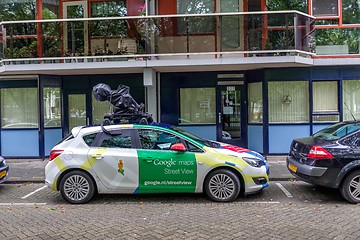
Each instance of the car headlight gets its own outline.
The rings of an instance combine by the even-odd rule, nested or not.
[[[243,157],[241,158],[251,166],[256,167],[260,167],[264,165],[263,160],[258,158]]]

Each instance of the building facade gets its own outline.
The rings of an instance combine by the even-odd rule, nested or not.
[[[304,0],[285,1],[273,0],[115,0],[110,1],[96,0],[75,1],[65,0],[26,0],[16,1],[0,0],[0,116],[0,155],[7,157],[46,157],[54,145],[75,126],[101,123],[105,114],[113,111],[109,102],[97,102],[92,94],[92,87],[99,83],[105,83],[115,89],[121,84],[129,86],[133,97],[144,104],[155,120],[172,124],[205,138],[232,143],[267,154],[286,154],[293,138],[304,137],[336,122],[360,118],[360,57],[359,52],[360,2],[352,0],[332,0],[328,1]]]

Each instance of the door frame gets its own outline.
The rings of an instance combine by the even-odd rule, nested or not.
[[[64,121],[63,134],[64,136],[69,133],[72,129],[69,129],[69,95],[77,94],[81,94],[85,95],[86,111],[86,125],[88,125],[93,122],[92,121],[92,102],[91,93],[85,90],[64,90],[63,93],[63,103],[64,107],[63,108],[64,110],[63,115]]]
[[[244,81],[218,81],[216,91],[216,112],[217,116],[216,121],[216,137],[217,141],[223,142],[231,144],[240,146],[246,148],[248,143],[247,128],[247,90],[247,86]],[[240,127],[241,131],[240,140],[222,140],[222,134],[223,129],[222,126],[222,100],[221,91],[225,91],[227,87],[235,87],[235,89],[240,91]]]
[[[40,112],[39,121],[39,155],[40,157],[44,157],[46,156],[45,149],[45,140],[46,142],[45,135],[45,124],[44,119],[45,113],[45,109],[44,94],[43,89],[49,87],[53,87],[60,88],[61,114],[61,126],[53,128],[62,128],[64,125],[64,113],[63,100],[62,79],[59,77],[40,77],[39,80],[38,88],[39,106],[39,114]],[[61,134],[64,134],[63,130]]]

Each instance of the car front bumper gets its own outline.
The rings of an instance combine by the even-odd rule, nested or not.
[[[307,165],[299,162],[294,159],[290,156],[287,156],[287,159],[286,164],[288,169],[292,175],[301,180],[307,182],[311,184],[323,186],[333,188],[335,187],[335,183],[336,177],[339,171],[338,169],[330,169],[326,167],[319,167]]]
[[[0,183],[2,183],[6,181],[8,177],[8,174],[9,166],[6,165],[0,168]]]

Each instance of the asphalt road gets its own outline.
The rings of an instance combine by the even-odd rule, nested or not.
[[[270,187],[259,194],[239,197],[234,203],[214,203],[201,194],[121,195],[100,195],[87,204],[83,205],[72,205],[65,202],[59,194],[38,183],[24,184],[6,184],[0,185],[0,239],[360,239],[360,226],[359,222],[360,206],[349,204],[341,198],[337,190],[323,188],[296,181],[272,182]]]

